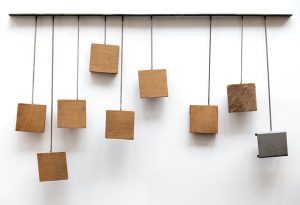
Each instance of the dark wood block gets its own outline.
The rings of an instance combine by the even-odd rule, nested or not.
[[[218,106],[212,105],[208,106],[202,105],[191,105],[190,108],[190,132],[192,133],[205,134],[214,134],[218,133]]]
[[[66,152],[52,152],[48,153],[38,153],[37,156],[38,161],[39,177],[40,182],[48,181],[67,180],[68,180],[68,172],[67,167]]]
[[[91,44],[90,65],[90,72],[94,72],[107,73],[115,74],[118,73],[119,55],[119,46],[115,45],[97,44]]]
[[[106,123],[105,138],[114,139],[124,139],[133,140],[134,138],[134,123],[135,113],[132,111],[127,111],[111,110],[107,110],[106,113]]]
[[[46,105],[31,104],[27,104],[19,103],[18,106],[17,110],[16,131],[33,132],[40,133],[44,133],[45,129],[46,113]]]
[[[228,104],[229,113],[236,112],[240,112],[257,111],[256,94],[256,88],[254,83],[251,83],[247,84],[235,84],[229,85],[227,86]]]
[[[58,128],[86,128],[86,100],[58,100]]]
[[[138,72],[139,80],[139,84],[140,98],[155,97],[168,97],[168,93],[167,76],[166,69],[156,69],[154,70],[141,70]]]
[[[286,132],[271,132],[269,133],[258,133],[256,134],[258,142],[258,150],[259,152],[258,157],[260,158],[271,157],[288,156],[287,140],[287,136]]]

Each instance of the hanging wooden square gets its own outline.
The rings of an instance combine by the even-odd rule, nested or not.
[[[86,128],[86,100],[58,100],[58,128]]]
[[[256,88],[254,83],[250,83],[248,84],[235,84],[229,85],[227,86],[228,104],[229,113],[236,112],[242,112],[255,111],[257,110],[256,95]]]
[[[286,132],[272,132],[268,133],[260,133],[256,134],[258,142],[258,149],[259,153],[258,156],[259,158],[272,157],[284,156],[288,156],[287,140],[287,136]]]
[[[132,111],[127,111],[111,110],[107,110],[106,113],[106,123],[105,138],[116,139],[124,139],[133,140],[134,138],[134,123],[135,113]]]
[[[214,134],[218,133],[218,106],[211,105],[207,106],[203,105],[191,105],[190,108],[190,132],[192,133],[205,134]]]
[[[154,70],[141,70],[138,72],[139,80],[139,84],[140,98],[155,97],[168,97],[168,93],[167,76],[166,69],[156,69]]]
[[[45,129],[46,111],[46,105],[31,104],[27,104],[19,103],[18,106],[17,112],[16,131],[33,132],[40,133],[44,133]]]
[[[49,153],[38,153],[37,156],[38,161],[39,177],[40,182],[47,181],[68,180],[68,174],[67,165],[66,152],[51,152]]]
[[[119,55],[119,46],[115,45],[97,44],[91,44],[90,66],[90,72],[109,73],[114,74],[118,73]]]

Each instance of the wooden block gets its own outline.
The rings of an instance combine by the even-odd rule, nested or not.
[[[156,69],[154,70],[142,70],[138,71],[139,80],[139,84],[140,98],[155,97],[168,97],[168,91],[167,78],[166,69]]]
[[[18,105],[17,114],[16,127],[16,131],[33,132],[40,133],[44,133],[45,129],[46,111],[46,105],[31,104],[27,104],[19,103]]]
[[[105,138],[114,139],[126,139],[133,140],[134,138],[134,121],[135,113],[132,111],[127,111],[111,110],[107,110],[106,113],[106,125]]]
[[[97,44],[91,44],[90,66],[90,72],[94,72],[107,73],[115,74],[118,73],[119,55],[119,46],[115,45]]]
[[[37,156],[38,161],[39,177],[40,182],[48,181],[67,180],[68,180],[67,162],[66,157],[66,152],[52,152],[48,153],[38,153]]]
[[[86,100],[58,100],[58,128],[86,128]]]
[[[261,158],[271,157],[288,156],[287,140],[287,136],[286,132],[271,132],[269,133],[260,133],[256,134],[258,142],[258,150],[259,152],[258,157]]]
[[[190,132],[192,133],[205,134],[214,134],[218,133],[218,106],[210,105],[212,106],[198,105],[191,105],[190,108]]]
[[[255,111],[257,110],[256,95],[256,88],[254,83],[250,83],[248,84],[237,84],[229,85],[227,86],[228,104],[229,113],[236,112],[242,112]]]

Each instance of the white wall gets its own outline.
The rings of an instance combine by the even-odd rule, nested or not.
[[[1,2],[0,35],[0,65],[1,113],[0,162],[0,205],[59,205],[100,204],[113,205],[120,204],[179,205],[186,204],[229,205],[252,204],[277,205],[299,205],[300,168],[299,107],[300,100],[299,93],[300,3],[295,0],[283,1],[262,1],[258,0],[244,1],[232,0],[196,1],[188,0],[179,2],[169,1],[75,1],[13,1]],[[104,140],[105,109],[118,109],[120,74],[115,77],[93,74],[88,71],[90,43],[103,41],[103,19],[99,17],[85,17],[81,19],[79,97],[87,100],[87,129],[81,130],[56,129],[56,114],[54,118],[54,151],[67,151],[69,181],[39,183],[36,152],[49,152],[50,120],[51,25],[50,17],[39,18],[38,28],[35,102],[48,105],[47,114],[46,132],[42,135],[15,132],[17,102],[30,102],[32,73],[33,18],[8,18],[8,12],[103,12],[107,13],[196,12],[279,13],[289,12],[295,14],[291,19],[269,18],[269,47],[274,130],[288,132],[289,157],[258,159],[255,132],[268,131],[268,118],[267,83],[263,18],[245,17],[244,44],[244,82],[255,82],[257,87],[258,112],[238,114],[227,114],[226,84],[239,83],[240,47],[240,18],[213,18],[212,39],[212,78],[211,103],[219,105],[219,134],[215,137],[194,135],[189,133],[189,104],[205,104],[207,100],[208,17],[172,18],[154,18],[154,67],[168,69],[169,98],[151,100],[139,99],[137,71],[150,66],[149,18],[125,18],[124,39],[124,109],[134,110],[136,114],[135,141]],[[76,17],[58,18],[56,24],[54,99],[76,97]],[[108,18],[108,43],[120,43],[120,17]]]

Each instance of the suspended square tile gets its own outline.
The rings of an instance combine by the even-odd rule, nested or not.
[[[155,97],[168,97],[168,93],[167,76],[166,69],[156,69],[154,70],[141,70],[138,72],[139,80],[139,84],[140,98]]]
[[[218,133],[218,106],[210,105],[211,106],[199,105],[191,105],[190,108],[190,132],[192,133],[205,134],[214,134]]]
[[[288,156],[287,139],[287,133],[285,132],[273,132],[269,133],[260,133],[256,134],[258,142],[258,149],[259,153],[258,156],[259,158],[272,157],[284,156]]]
[[[107,110],[106,113],[106,123],[105,138],[116,139],[126,139],[133,140],[134,138],[134,123],[135,113],[132,111],[127,111],[111,110]]]
[[[119,55],[119,46],[115,45],[97,44],[91,44],[90,65],[90,72],[94,72],[107,73],[115,74],[118,73]]]
[[[27,104],[19,103],[18,106],[17,112],[16,131],[33,132],[40,133],[44,133],[45,129],[46,111],[46,105],[31,104]]]
[[[37,156],[38,161],[39,177],[40,182],[47,181],[68,180],[67,162],[66,157],[66,152],[51,152],[49,153],[38,153]]]
[[[86,128],[86,100],[58,100],[58,128]]]
[[[236,112],[242,112],[255,111],[257,110],[256,97],[256,88],[254,83],[250,83],[248,84],[235,84],[229,85],[227,86],[228,104],[229,113]]]

